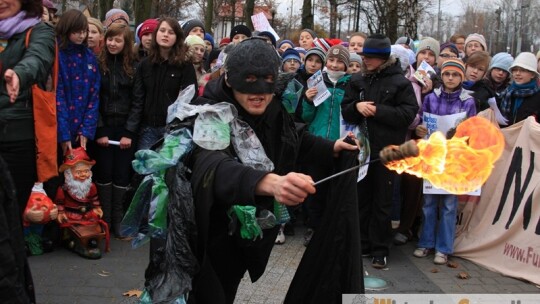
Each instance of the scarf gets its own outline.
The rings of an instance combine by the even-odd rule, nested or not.
[[[533,95],[540,91],[540,87],[536,84],[536,79],[532,79],[529,83],[523,84],[517,84],[514,82],[502,93],[501,112],[505,117],[511,121],[513,121],[517,113],[517,111],[520,107],[525,97],[528,97]],[[512,105],[512,99],[514,99],[514,103]]]
[[[467,81],[462,82],[462,87],[467,90],[472,90],[472,88],[475,84],[476,82],[471,80],[467,80]]]
[[[338,80],[346,74],[346,72],[344,71],[336,71],[326,70],[328,77],[334,84],[337,83]]]
[[[41,21],[38,17],[26,18],[26,11],[20,11],[19,13],[13,16],[6,19],[0,20],[0,39],[10,39],[12,36],[23,32],[37,24]]]

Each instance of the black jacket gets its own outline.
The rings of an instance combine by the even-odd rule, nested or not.
[[[197,78],[192,64],[188,62],[180,66],[171,65],[166,61],[159,63],[153,63],[149,57],[145,57],[140,64],[136,72],[133,92],[134,97],[133,110],[133,117],[128,118],[138,127],[142,124],[143,126],[160,127],[164,127],[166,123],[167,109],[176,99],[180,91],[192,84],[195,84],[195,90],[197,93]]]
[[[199,241],[198,256],[202,263],[207,255],[212,265],[235,265],[234,269],[242,274],[248,269],[252,281],[256,281],[264,272],[277,232],[277,227],[270,232],[265,230],[263,240],[256,242],[246,242],[227,236],[229,220],[227,210],[233,205],[256,205],[258,210],[265,209],[273,211],[273,198],[254,195],[256,185],[268,172],[257,170],[244,165],[238,161],[232,148],[222,151],[208,151],[197,147],[190,161],[193,172],[192,182],[194,191]],[[277,98],[272,101],[263,115],[256,117],[250,115],[233,99],[232,90],[226,86],[223,76],[208,83],[203,96],[193,102],[200,104],[224,101],[233,104],[238,111],[240,119],[246,122],[252,127],[264,148],[265,152],[275,165],[274,173],[282,175],[295,170],[298,160],[321,163],[328,162],[331,166],[333,157],[333,142],[324,140],[297,129],[291,116],[286,112]],[[212,189],[207,188],[212,185]]]
[[[123,68],[123,57],[120,55],[108,57],[107,66],[109,70],[107,73],[101,72],[100,103],[99,110],[100,115],[96,132],[96,138],[106,136],[110,136],[108,127],[125,127],[125,132],[124,137],[133,138],[138,131],[137,127],[137,123],[134,119],[134,115],[130,115],[132,111],[134,78],[127,75]]]
[[[387,145],[398,145],[403,143],[409,126],[413,121],[418,110],[418,106],[412,85],[409,80],[405,78],[398,62],[391,56],[379,69],[373,72],[366,72],[364,63],[362,73],[353,74],[349,86],[346,90],[344,99],[341,105],[342,115],[345,121],[355,124],[362,124],[366,119],[372,155],[378,155],[378,152]],[[375,102],[376,112],[375,116],[366,118],[356,110],[356,104],[361,101],[371,101]]]

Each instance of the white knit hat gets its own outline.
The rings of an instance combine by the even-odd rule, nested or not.
[[[537,70],[537,61],[536,57],[533,53],[527,52],[521,52],[515,59],[513,63],[510,68],[511,71],[514,67],[520,67],[524,69],[534,73],[536,77],[540,76],[540,75]]]
[[[465,48],[470,41],[476,41],[482,45],[484,51],[488,51],[487,48],[487,44],[485,38],[482,34],[477,33],[473,33],[468,35],[465,41]]]

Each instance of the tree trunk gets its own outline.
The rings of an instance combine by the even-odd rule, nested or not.
[[[336,37],[336,26],[338,17],[337,8],[337,0],[329,0],[330,8],[330,24],[329,37],[333,38]]]
[[[111,9],[112,9],[114,0],[101,0],[99,1],[100,11],[99,18],[104,21],[106,13]]]
[[[388,3],[388,14],[386,20],[387,20],[386,29],[386,33],[387,37],[389,37],[391,41],[396,41],[398,37],[397,38],[398,18],[398,0],[390,0]]]
[[[314,29],[314,16],[313,11],[312,0],[303,0],[302,12],[302,16],[301,25],[302,29]]]
[[[254,29],[253,26],[251,18],[254,12],[255,0],[246,0],[245,3],[243,11],[244,19],[246,26],[251,29]]]
[[[209,0],[206,2],[205,15],[205,30],[213,35],[212,30],[213,21],[214,13],[214,0]]]
[[[147,19],[151,18],[152,1],[144,0],[135,0],[134,4],[135,26],[136,27],[141,23]]]

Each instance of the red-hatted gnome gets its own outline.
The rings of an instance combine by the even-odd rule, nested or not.
[[[96,162],[90,159],[83,147],[70,150],[68,149],[64,157],[64,162],[60,167],[60,172],[64,172],[65,179],[65,183],[58,189],[55,201],[58,207],[58,215],[57,220],[61,227],[65,229],[64,234],[69,248],[73,250],[81,256],[92,259],[97,259],[101,258],[100,244],[101,240],[106,239],[106,249],[108,252],[109,246],[109,233],[107,224],[101,219],[103,215],[100,205],[95,184],[92,181],[92,173],[91,168]]]
[[[39,255],[53,250],[53,244],[51,240],[43,236],[44,225],[56,219],[58,214],[58,210],[57,207],[47,195],[43,188],[43,183],[35,183],[23,214],[23,218],[24,236],[29,255]]]

